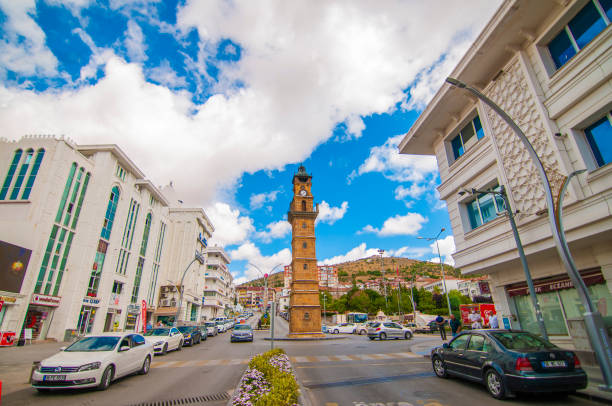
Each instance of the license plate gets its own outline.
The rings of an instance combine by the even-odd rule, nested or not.
[[[566,361],[543,361],[542,363],[543,367],[566,367],[567,365]]]
[[[43,377],[43,381],[65,381],[66,379],[66,375],[46,375]]]

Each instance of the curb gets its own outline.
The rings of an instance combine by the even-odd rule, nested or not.
[[[604,396],[599,395],[598,393],[584,392],[584,390],[582,391],[578,391],[575,393],[571,395],[577,397],[578,397],[589,400],[599,403],[610,405],[610,398],[608,398]]]
[[[335,340],[339,340],[347,338],[348,337],[331,337],[309,338],[276,338],[275,336],[274,341],[318,341]],[[262,339],[268,341],[273,340],[269,337],[266,337]]]

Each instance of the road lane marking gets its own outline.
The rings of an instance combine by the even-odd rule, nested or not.
[[[408,365],[404,362],[382,362],[376,363],[369,362],[365,363],[357,363],[351,364],[351,367],[360,366],[381,366]],[[333,365],[326,364],[324,365],[309,365],[297,366],[294,368],[299,369],[330,368],[345,368],[348,366],[345,364],[341,364]],[[409,365],[417,364],[430,364],[430,361],[418,361],[412,362]]]
[[[308,356],[306,357],[308,361],[309,362],[319,362],[319,358],[315,356]]]
[[[360,361],[361,361],[364,359],[357,355],[348,355],[349,358],[353,360]]]

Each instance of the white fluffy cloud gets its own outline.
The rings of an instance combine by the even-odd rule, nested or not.
[[[430,189],[424,185],[413,184],[408,188],[406,188],[401,185],[395,189],[395,198],[400,201],[406,197],[410,197],[414,199],[418,198]]]
[[[376,228],[370,225],[365,226],[362,231],[365,233],[374,233],[382,237],[386,236],[407,235],[415,235],[422,227],[423,224],[428,220],[418,213],[410,213],[410,212],[405,215],[397,215],[386,220],[385,221],[381,229]]]
[[[331,207],[326,201],[322,201],[319,205],[319,213],[315,221],[315,224],[322,223],[334,224],[338,220],[343,218],[348,208],[348,202],[346,201],[343,202],[340,207]]]
[[[378,248],[367,248],[366,243],[361,243],[356,247],[352,249],[344,255],[340,255],[320,261],[318,261],[318,265],[328,265],[337,264],[350,261],[353,261],[375,255],[378,255]]]
[[[217,203],[206,208],[206,212],[215,228],[211,242],[212,244],[216,244],[222,246],[237,244],[246,241],[250,234],[254,232],[253,220],[245,216],[241,216],[239,209],[232,209],[230,205],[226,203]]]
[[[404,135],[398,135],[388,139],[383,145],[371,148],[369,157],[360,165],[360,167],[349,176],[349,181],[356,177],[366,173],[377,172],[381,173],[384,177],[390,180],[400,182],[422,182],[427,178],[438,173],[437,164],[435,156],[413,155],[400,154],[398,148],[399,142],[403,139]]]
[[[271,241],[274,239],[283,238],[291,232],[291,227],[290,223],[284,220],[271,223],[266,226],[267,230],[256,233],[256,237],[262,241],[266,243]]]
[[[454,260],[452,257],[452,255],[456,250],[454,238],[451,234],[443,239],[438,240],[439,249],[440,251],[440,256],[444,259],[444,263],[449,265],[454,266]],[[430,258],[429,262],[439,263],[438,248],[435,241],[430,245],[431,251],[429,251],[437,256]]]
[[[258,270],[248,265],[249,263],[255,265],[262,273],[270,273],[274,268],[274,273],[281,271],[283,271],[285,265],[289,265],[291,262],[291,254],[290,250],[286,248],[270,256],[263,256],[260,251],[259,248],[249,241],[239,246],[237,249],[229,251],[230,258],[235,261],[242,260],[247,262],[246,268],[242,274],[247,280],[252,280],[262,276]]]
[[[200,37],[201,61],[186,61],[187,68],[206,76],[202,62],[216,52],[215,43],[227,37],[242,48],[241,59],[235,63],[219,64],[218,92],[201,104],[194,103],[190,94],[167,89],[179,80],[163,70],[148,70],[162,86],[147,82],[140,66],[126,63],[108,50],[94,53],[85,73],[90,75],[95,66],[104,66],[104,76],[98,83],[39,92],[0,85],[0,119],[4,136],[14,140],[25,134],[53,133],[67,135],[79,143],[117,143],[155,183],[166,183],[171,177],[187,203],[210,205],[219,186],[233,182],[245,172],[280,168],[307,158],[315,147],[329,138],[337,123],[346,123],[348,136],[358,137],[364,127],[361,117],[393,111],[398,102],[406,103],[404,89],[413,88],[412,98],[429,98],[422,88],[437,88],[440,83],[431,82],[430,67],[442,60],[445,66],[453,66],[458,58],[457,44],[470,43],[500,1],[476,0],[461,2],[449,0],[436,3],[387,0],[382,2],[354,1],[289,2],[270,0],[263,2],[211,2],[189,1],[179,8],[176,27],[165,27],[181,36],[196,28]],[[0,43],[0,65],[25,74],[57,75],[57,60],[45,45],[45,35],[32,18],[34,0],[16,2],[5,0],[0,3],[7,19],[3,26],[6,36]],[[399,165],[399,178],[429,171],[427,157],[405,157],[415,163]],[[131,54],[142,57],[138,29],[132,24],[125,39]],[[359,169],[361,173],[374,170],[376,164],[373,159]],[[73,11],[85,5],[85,1],[71,1],[70,6]],[[113,1],[112,8],[124,7],[125,1]],[[436,29],[431,31],[431,21],[436,21]]]
[[[254,194],[250,196],[250,209],[258,209],[264,206],[264,204],[274,202],[276,199],[279,191],[273,191],[268,193],[264,193]]]

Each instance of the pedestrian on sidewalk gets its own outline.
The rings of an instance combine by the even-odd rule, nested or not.
[[[444,342],[446,339],[445,323],[445,319],[440,315],[438,315],[435,320],[437,326],[438,326],[440,333],[441,338]]]
[[[449,324],[451,329],[452,335],[452,337],[454,337],[461,331],[462,327],[462,325],[461,320],[457,319],[454,314],[451,314]]]

